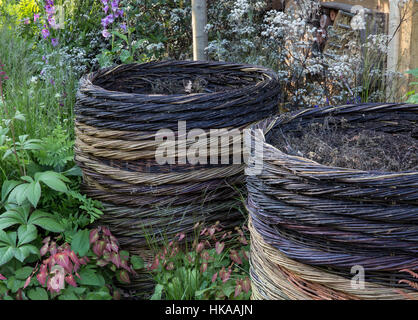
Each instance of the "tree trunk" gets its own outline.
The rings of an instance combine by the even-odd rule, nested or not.
[[[205,31],[205,27],[207,23],[207,7],[206,0],[192,0],[192,20],[193,42],[193,60],[207,60],[207,54],[205,53],[205,49],[208,45],[208,36]]]

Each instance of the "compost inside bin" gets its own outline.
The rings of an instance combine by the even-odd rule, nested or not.
[[[151,72],[138,67],[121,73],[119,70],[109,72],[101,75],[93,79],[92,83],[107,90],[129,93],[146,94],[160,94],[167,95],[182,94],[205,93],[223,92],[235,89],[239,89],[265,80],[264,76],[261,72],[239,71],[241,70],[227,71],[220,69],[210,70],[206,68],[183,68],[176,70],[161,67]]]
[[[337,120],[330,117],[320,120],[314,121],[290,129],[285,125],[274,128],[269,137],[270,143],[286,154],[298,156],[310,159],[327,166],[355,169],[367,171],[383,171],[387,172],[418,171],[418,142],[416,129],[408,132],[392,133],[371,129],[358,127],[355,122],[350,124],[343,118]]]

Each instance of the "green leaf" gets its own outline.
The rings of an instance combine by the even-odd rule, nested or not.
[[[96,274],[94,270],[90,269],[85,269],[79,272],[81,279],[76,280],[78,281],[80,285],[84,285],[97,286],[101,287],[105,285],[105,281],[103,277],[99,274]]]
[[[44,212],[40,210],[35,210],[31,215],[29,219],[28,224],[33,224],[38,226],[46,230],[53,232],[59,233],[64,231],[64,227],[56,220],[54,216],[48,213]]]
[[[22,183],[19,181],[11,180],[7,180],[3,182],[1,194],[1,201],[4,202],[6,201],[6,197],[10,194],[9,193],[18,185]]]
[[[35,181],[40,181],[44,183],[49,187],[54,190],[60,192],[67,192],[68,190],[66,184],[62,181],[69,182],[68,178],[58,173],[50,171],[45,171],[47,172],[37,173],[35,175]]]
[[[97,292],[89,292],[86,296],[86,300],[110,300],[112,299],[111,295],[107,292],[103,291],[99,291]]]
[[[13,292],[11,293],[15,293],[21,288],[23,288],[25,281],[16,279],[13,275],[12,278],[11,276],[7,281],[7,287]]]
[[[154,293],[153,294],[151,298],[149,299],[152,300],[161,300],[162,294],[164,288],[161,284],[157,284],[155,287]]]
[[[18,224],[20,223],[19,219],[15,217],[0,217],[0,230],[1,230],[5,229],[13,225]]]
[[[63,292],[58,298],[58,300],[79,300],[79,299],[75,294],[74,292]]]
[[[13,153],[13,150],[11,149],[7,149],[2,158],[2,160],[4,160],[8,157]]]
[[[15,271],[15,277],[19,280],[25,280],[32,274],[33,268],[32,268],[28,266],[21,268]]]
[[[112,31],[111,33],[117,36],[122,39],[127,43],[128,43],[128,39],[126,35],[122,34],[117,31]]]
[[[37,231],[36,227],[34,225],[30,224],[31,225],[21,225],[18,229],[18,246],[28,243],[36,239],[38,234]]]
[[[0,266],[5,264],[11,260],[14,257],[15,253],[15,248],[11,247],[1,247],[0,250]]]
[[[66,176],[77,176],[82,177],[82,170],[77,166],[75,166],[70,169],[62,173]]]
[[[40,257],[40,253],[38,248],[37,248],[33,245],[29,244],[25,244],[16,249],[16,250],[20,252],[18,253],[23,259],[23,260],[27,258],[31,253],[39,257]]]
[[[41,196],[41,187],[39,182],[32,182],[27,189],[26,193],[27,198],[34,208],[36,208],[39,200]]]
[[[135,270],[142,269],[144,268],[144,261],[141,257],[134,255],[133,255],[130,260],[130,261],[132,265]]]
[[[25,121],[25,117],[24,114],[23,114],[19,111],[17,110],[14,116],[14,119],[21,121]]]
[[[89,231],[87,230],[79,230],[74,236],[71,243],[71,247],[74,252],[79,254],[82,257],[86,255],[90,247],[89,238]]]
[[[133,59],[129,51],[125,49],[123,49],[120,55],[120,58],[123,64],[124,63],[131,62]]]
[[[28,183],[24,183],[19,185],[10,192],[9,199],[10,202],[14,202],[19,205],[22,205],[25,200],[27,199],[26,194],[27,188],[28,188],[30,184]]]
[[[38,287],[28,291],[28,295],[29,299],[34,300],[48,300],[48,295],[46,290],[40,287]]]
[[[7,244],[9,246],[15,246],[15,241],[12,240],[14,239],[10,237],[10,233],[12,232],[6,233],[5,231],[1,230],[0,231],[0,246],[1,244],[2,243]],[[1,254],[0,256],[1,258]]]

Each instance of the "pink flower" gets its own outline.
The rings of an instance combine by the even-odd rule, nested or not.
[[[8,279],[1,274],[0,275],[0,280],[6,280]]]
[[[38,14],[34,14],[33,19],[34,17],[34,22],[35,22],[39,19],[40,15]]]
[[[212,277],[211,281],[213,284],[216,280],[218,275],[218,272],[216,272]]]
[[[106,38],[109,38],[111,35],[107,29],[104,29],[102,32],[102,36]]]

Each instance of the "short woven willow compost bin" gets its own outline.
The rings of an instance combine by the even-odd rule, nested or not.
[[[207,133],[212,129],[244,129],[278,112],[279,85],[276,74],[268,69],[254,66],[219,62],[164,61],[141,64],[131,64],[103,69],[81,78],[75,110],[76,116],[76,161],[83,171],[84,182],[83,189],[87,195],[102,202],[105,207],[104,214],[99,223],[108,225],[121,242],[122,247],[149,260],[152,255],[148,248],[148,241],[168,241],[179,232],[184,232],[191,237],[196,222],[214,223],[219,220],[225,228],[231,228],[242,222],[238,192],[235,187],[243,184],[244,178],[243,174],[244,164],[201,164],[180,163],[159,165],[155,158],[157,148],[161,142],[156,142],[156,133],[161,129],[173,130],[177,140],[186,140],[178,129],[179,121],[186,121],[187,131],[198,128]],[[186,87],[198,83],[202,87],[198,93],[174,92],[168,87],[166,94],[163,88],[171,83]],[[130,287],[144,290],[151,286],[143,272]],[[232,147],[227,151],[227,158],[232,157],[234,151]],[[185,152],[179,151],[175,154],[182,157]],[[154,94],[156,86],[162,93]]]
[[[278,131],[285,140],[287,134],[300,132],[314,123],[323,123],[326,118],[329,126],[350,134],[366,129],[395,134],[399,133],[408,134],[418,140],[418,105],[397,104],[363,104],[332,107],[315,108],[271,118],[254,126],[253,131],[271,128],[263,139],[255,137],[263,147],[263,166],[260,174],[247,177],[248,200],[247,207],[250,214],[251,248],[251,271],[253,299],[393,299],[418,298],[418,293],[399,279],[414,280],[407,272],[398,272],[403,269],[418,270],[418,171],[396,172],[364,171],[345,168],[326,166],[306,158],[285,153],[271,144],[277,136]],[[364,268],[365,287],[361,289],[361,282],[351,282],[359,267]]]

